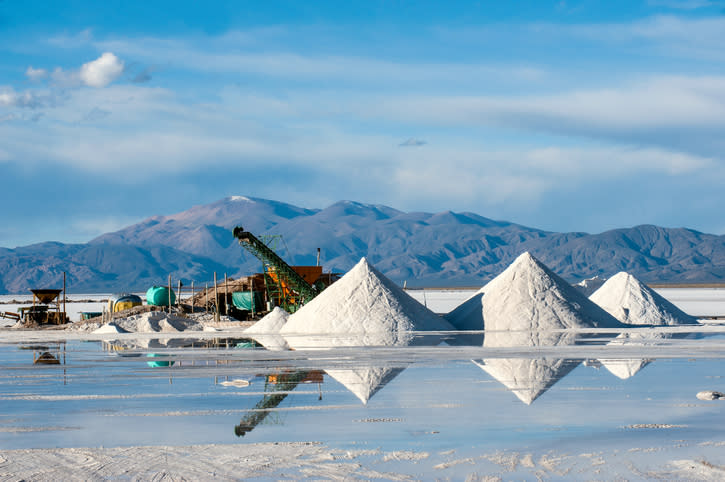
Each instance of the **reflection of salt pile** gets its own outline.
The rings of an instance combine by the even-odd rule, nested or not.
[[[620,321],[629,325],[687,325],[698,324],[697,320],[682,311],[632,275],[625,272],[621,272],[611,278],[589,297],[592,300]],[[634,375],[651,361],[646,359],[600,359],[601,363],[613,374],[622,379],[626,379]],[[642,334],[636,333],[622,334],[609,344],[613,345],[646,345],[671,336],[668,334],[648,332]]]
[[[598,276],[594,276],[596,277],[586,279],[579,282],[573,285],[577,289],[583,294],[588,297],[603,285],[607,280]]]
[[[421,343],[421,339],[413,337],[415,331],[446,331],[454,329],[451,325],[415,300],[373,267],[364,258],[341,278],[291,316],[279,332],[293,349],[311,349],[347,346],[404,346]],[[359,367],[354,369],[327,370],[328,374],[346,387],[365,403],[374,394],[401,371],[398,367]]]
[[[473,296],[445,317],[458,329],[486,329],[483,345],[490,348],[518,346],[562,346],[575,344],[576,338],[575,333],[563,333],[555,330],[599,327],[603,328],[620,327],[620,323],[528,253],[523,253],[504,271],[478,291],[481,296]],[[474,362],[515,393],[519,399],[528,405],[579,364],[580,360],[547,359],[510,359],[493,358]]]
[[[280,307],[275,307],[273,311],[268,314],[249,328],[244,331],[244,335],[248,335],[269,350],[284,350],[288,349],[287,343],[283,337],[279,335],[279,332],[286,323],[289,317],[288,313]]]

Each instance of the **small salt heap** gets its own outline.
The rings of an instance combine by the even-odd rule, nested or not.
[[[573,285],[577,289],[583,294],[588,297],[598,289],[606,282],[606,278],[603,278],[598,276],[594,276],[594,277],[583,280]]]
[[[291,348],[298,349],[314,349],[347,346],[404,346],[428,342],[438,343],[438,337],[415,338],[413,332],[426,331],[450,331],[454,328],[443,319],[426,308],[368,263],[363,257],[359,263],[341,278],[291,316],[280,331]],[[364,403],[402,370],[397,367],[381,367],[361,366],[353,369],[337,369],[325,370],[328,374],[347,388]]]
[[[688,315],[629,273],[621,272],[611,278],[590,296],[591,300],[623,323],[631,325],[668,325],[699,324],[695,318]]]
[[[279,307],[275,307],[274,309],[260,320],[250,327],[244,330],[244,334],[248,335],[269,350],[278,351],[289,349],[287,343],[283,337],[279,335],[279,332],[286,323],[290,315],[286,311]]]
[[[621,327],[619,322],[589,300],[577,290],[550,270],[527,251],[521,255],[503,272],[483,287],[479,292],[445,317],[457,328],[464,330],[485,330],[483,346],[491,348],[519,346],[533,347],[542,346],[566,346],[576,343],[576,334],[557,331],[565,329]],[[473,362],[510,389],[523,403],[529,404],[579,364],[580,360],[542,358],[538,359],[492,358]]]
[[[589,297],[589,298],[623,323],[630,325],[647,325],[666,326],[698,324],[697,320],[682,311],[632,275],[625,272],[620,272],[611,278]],[[613,374],[621,379],[628,379],[646,366],[650,361],[646,359],[601,359],[600,362]],[[643,346],[670,337],[670,334],[652,332],[648,330],[644,333],[623,333],[609,344],[613,345]]]

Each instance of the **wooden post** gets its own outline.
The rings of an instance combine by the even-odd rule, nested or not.
[[[220,321],[219,305],[218,290],[217,278],[217,274],[218,273],[214,272],[214,282],[215,304],[215,315],[214,317],[216,322]]]
[[[169,273],[168,278],[168,312],[171,313],[171,276]]]
[[[63,317],[62,321],[65,323],[67,321],[66,310],[66,273],[64,270],[63,275]]]
[[[224,276],[225,289],[224,290],[224,295],[225,315],[229,315],[228,294],[228,286],[227,273],[225,273]]]
[[[191,312],[194,313],[194,304],[195,306],[194,299],[195,294],[194,291],[194,282],[192,279],[191,286]]]
[[[209,282],[205,283],[205,292],[204,290],[205,296],[205,305],[204,307],[206,312],[208,313],[209,299],[208,301],[209,295],[209,290],[208,283]]]
[[[182,283],[180,278],[178,282],[178,286],[177,299],[176,297],[177,303],[177,308],[180,308],[181,297],[181,293]]]
[[[254,277],[252,275],[250,278],[250,298],[252,317],[254,319],[256,315],[255,314],[255,300],[253,286]]]

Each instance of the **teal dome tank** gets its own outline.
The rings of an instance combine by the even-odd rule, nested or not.
[[[169,302],[173,305],[176,300],[175,292],[167,287],[161,286],[152,286],[147,290],[146,295],[146,300],[148,305],[159,306],[169,306]]]

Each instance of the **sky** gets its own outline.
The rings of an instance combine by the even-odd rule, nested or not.
[[[83,242],[158,214],[170,214],[236,194],[272,199],[308,208],[323,208],[342,199],[389,206],[406,211],[466,211],[547,230],[596,232],[648,223],[725,235],[725,0],[581,0],[488,2],[376,0],[357,2],[126,0],[49,2],[0,0],[0,246],[9,248],[44,241]]]

